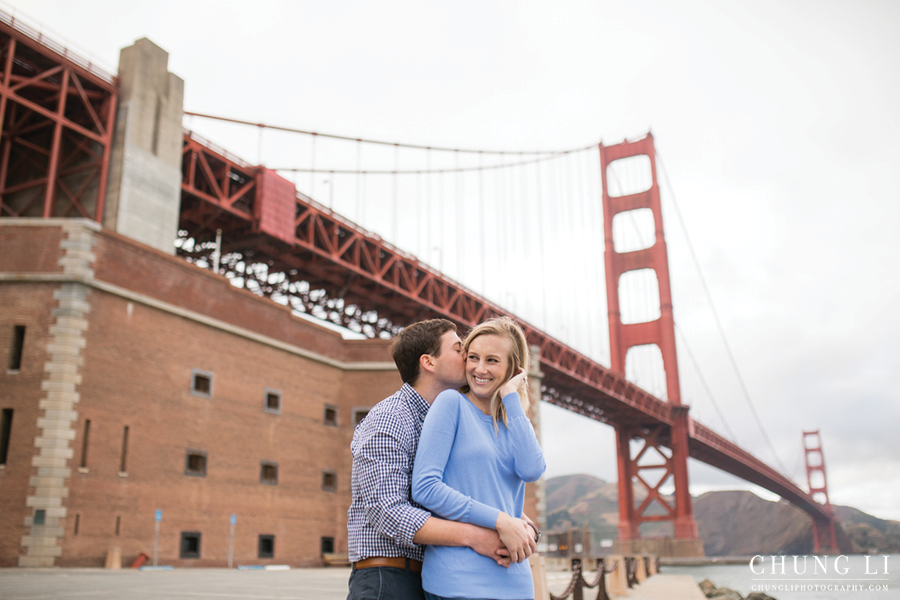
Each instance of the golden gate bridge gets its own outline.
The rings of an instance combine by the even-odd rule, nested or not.
[[[679,555],[703,554],[689,494],[687,458],[694,458],[773,492],[805,511],[812,519],[816,552],[837,552],[834,516],[827,498],[820,444],[804,448],[820,462],[807,460],[810,493],[739,445],[691,418],[681,393],[673,302],[653,135],[630,141],[564,150],[515,152],[442,148],[344,137],[355,149],[355,167],[337,168],[314,163],[328,158],[314,151],[316,140],[343,137],[295,130],[313,140],[310,166],[272,169],[242,160],[187,129],[181,135],[181,171],[177,253],[195,264],[222,272],[236,284],[369,337],[387,336],[410,322],[439,315],[467,328],[496,313],[519,317],[541,360],[543,400],[616,429],[619,484],[619,536],[625,552],[642,550],[641,524],[671,522]],[[535,209],[551,215],[560,208],[543,202],[542,164],[563,157],[598,152],[610,352],[608,367],[527,321],[500,303],[476,292],[335,211],[336,176],[354,176],[357,213],[364,212],[365,178],[378,175],[394,178],[389,195],[396,211],[401,196],[399,176],[414,177],[417,193],[435,185],[428,193],[447,194],[448,180],[432,185],[427,178],[455,175],[456,198],[480,198],[476,205],[487,205],[483,175],[492,170],[517,173],[490,181],[507,198],[532,188]],[[103,223],[121,82],[7,15],[0,15],[0,46],[3,70],[0,85],[0,122],[4,131],[0,148],[0,218],[84,218]],[[650,273],[658,303],[658,314],[644,320],[622,319],[628,309],[620,305],[620,282],[634,272]],[[665,378],[664,388],[654,394],[628,380],[629,349],[657,347]],[[621,216],[639,212],[650,220],[651,239],[625,250],[620,242]],[[384,168],[362,168],[363,144],[380,144],[394,153],[394,163]],[[630,162],[643,171],[636,186],[611,180]],[[400,149],[423,151],[426,165],[400,166]],[[316,173],[330,176],[325,202],[316,201]],[[305,193],[281,174],[309,174],[309,188]],[[433,153],[450,153],[452,165],[430,165]],[[500,215],[522,228],[527,226],[509,207]],[[461,227],[454,248],[462,255],[466,240]],[[640,503],[633,494],[635,481],[647,492]],[[475,155],[478,164],[461,164],[460,154]],[[554,185],[576,185],[570,178],[558,177]],[[661,493],[666,484],[674,485],[673,499]],[[478,236],[490,239],[482,217]],[[479,265],[481,277],[488,279],[487,267]],[[489,156],[500,156],[501,162],[486,163]],[[479,193],[459,192],[460,184]],[[262,129],[279,129],[270,125],[250,124]],[[538,247],[538,254],[560,250]],[[812,485],[812,476],[821,476],[821,484]],[[443,211],[466,210],[461,204]],[[158,130],[149,132],[155,143]]]

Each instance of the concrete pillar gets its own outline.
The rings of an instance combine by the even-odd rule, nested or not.
[[[36,424],[38,433],[34,441],[36,452],[32,457],[32,471],[29,480],[30,492],[25,501],[31,512],[24,520],[25,533],[20,543],[23,552],[19,557],[18,567],[53,567],[62,554],[66,528],[66,500],[69,494],[70,460],[74,458],[72,442],[76,436],[75,425],[78,419],[83,360],[90,307],[88,286],[79,282],[69,282],[61,285],[53,294],[58,304],[52,311],[53,320],[49,325],[47,356],[41,388],[44,393],[40,401]],[[78,219],[67,220],[62,227],[65,234],[61,242],[61,257],[58,261],[63,273],[87,281],[93,278],[94,247],[94,231],[100,228],[96,222]]]
[[[103,222],[105,227],[170,254],[175,252],[174,244],[179,218],[180,203],[183,97],[183,80],[167,71],[168,53],[144,37],[121,51],[119,67],[120,91]]]
[[[627,566],[623,555],[611,555],[606,560],[607,568],[614,563],[615,567],[607,576],[607,590],[610,595],[614,595],[623,596],[628,594],[627,573]]]
[[[105,568],[109,570],[121,570],[121,551],[120,547],[114,546],[109,548],[106,558],[105,564]]]
[[[530,417],[539,443],[541,443],[540,413],[541,387],[544,374],[540,369],[540,350],[538,346],[530,346],[531,362],[528,371],[529,396],[530,404]],[[544,483],[544,477],[536,482],[526,484],[525,499],[525,513],[535,521],[543,531],[547,526],[546,517],[546,499]]]
[[[636,578],[638,583],[641,583],[647,579],[648,575],[646,566],[647,564],[647,556],[645,555],[636,556],[637,560],[637,565]]]
[[[546,566],[543,557],[538,553],[534,553],[529,557],[529,561],[531,568],[533,577],[535,594],[535,600],[550,600],[549,589],[547,585]]]

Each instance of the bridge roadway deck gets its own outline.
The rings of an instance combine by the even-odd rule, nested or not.
[[[347,586],[350,570],[346,568],[326,568],[277,571],[210,569],[182,569],[167,571],[108,570],[98,569],[0,569],[0,597],[4,600],[81,600],[85,598],[116,600],[127,598],[138,600],[345,600],[347,593]],[[622,597],[632,600],[706,600],[690,576],[661,574],[652,577]],[[571,573],[549,573],[548,583],[553,593],[563,592]]]
[[[244,269],[231,273],[240,280],[253,281],[262,294],[286,293],[310,312],[317,307],[347,326],[356,325],[369,335],[377,335],[425,317],[443,316],[467,328],[494,314],[507,314],[504,309],[298,192],[292,202],[258,191],[272,176],[260,167],[240,164],[187,131],[185,135],[180,229],[197,242],[179,252],[196,263],[200,258],[210,264],[217,229],[225,231],[222,253],[265,265],[263,278],[254,280],[254,269]],[[545,400],[598,421],[628,428],[662,428],[661,443],[668,446],[665,430],[673,425],[682,408],[662,401],[612,371],[521,319],[529,343],[539,347],[545,390]],[[700,424],[689,420],[689,455],[778,494],[822,522],[832,519],[831,513],[790,480],[739,446]],[[287,224],[293,216],[295,225],[284,230],[267,225],[257,215],[275,210]],[[280,272],[283,282],[305,282],[315,295],[285,285],[275,286],[268,281]]]

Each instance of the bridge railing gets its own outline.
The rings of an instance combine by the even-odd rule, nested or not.
[[[118,78],[108,72],[103,68],[77,54],[54,40],[10,13],[0,10],[0,21],[21,34],[27,37],[102,80],[113,85],[118,85]]]
[[[790,479],[763,462],[752,454],[720,436],[707,427],[692,420],[690,427],[689,445],[691,457],[710,462],[711,451],[715,453],[717,462],[721,463],[723,458],[731,459],[728,465],[719,464],[718,467],[777,494],[794,504],[815,518],[828,520],[833,519],[832,513],[824,506],[817,502]]]

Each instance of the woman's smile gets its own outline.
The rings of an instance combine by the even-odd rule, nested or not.
[[[511,343],[509,339],[495,335],[480,335],[470,343],[466,359],[466,376],[471,392],[480,402],[489,404],[495,394],[509,376],[509,358],[511,350]]]

